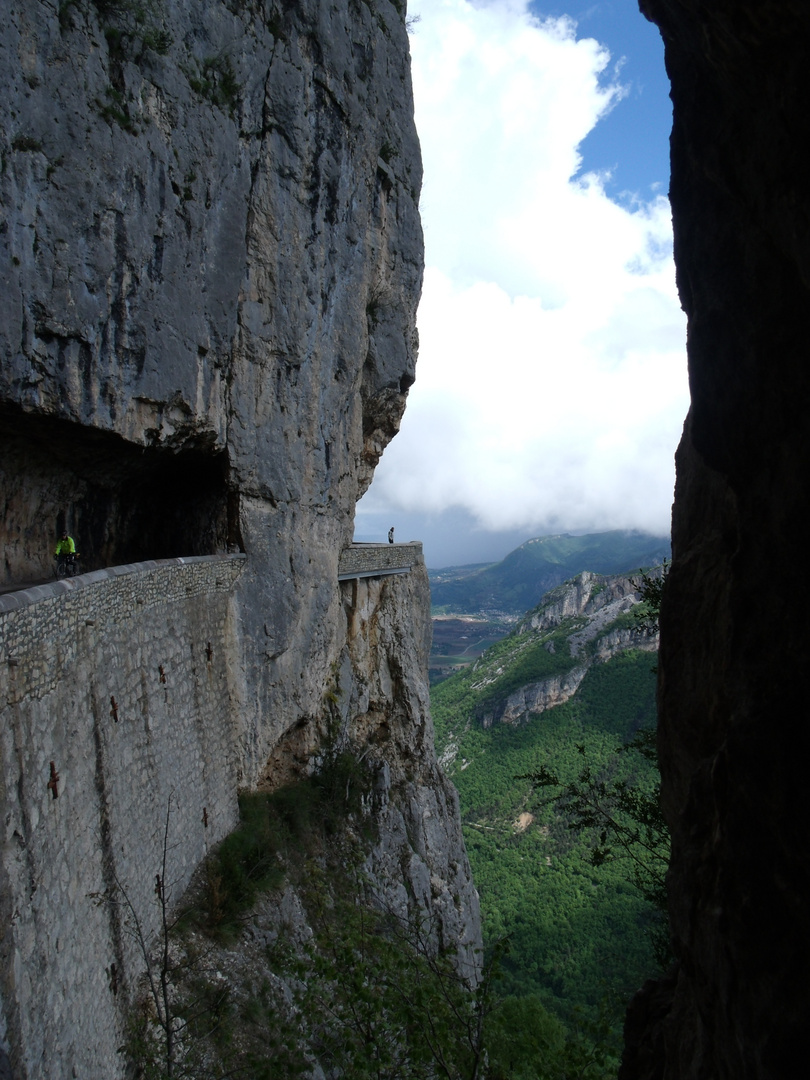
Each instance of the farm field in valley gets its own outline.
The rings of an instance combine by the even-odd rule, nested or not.
[[[433,642],[430,657],[430,683],[434,685],[456,671],[475,661],[488,647],[506,635],[516,621],[514,617],[491,619],[470,615],[462,616],[433,616]]]

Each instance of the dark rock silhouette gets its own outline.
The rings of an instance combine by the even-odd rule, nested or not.
[[[809,631],[799,575],[806,558],[807,479],[810,472],[807,341],[810,204],[804,162],[810,89],[806,74],[810,8],[796,0],[642,0],[641,9],[662,29],[674,106],[671,191],[679,288],[688,319],[688,349],[692,404],[677,457],[672,566],[661,613],[659,741],[665,810],[674,836],[669,908],[678,967],[666,981],[649,985],[631,1008],[621,1078],[735,1079],[793,1077],[804,1056],[810,1002],[806,974],[810,960],[808,806],[805,791],[810,736],[804,700]]]

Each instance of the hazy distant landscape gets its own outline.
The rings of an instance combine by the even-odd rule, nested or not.
[[[429,569],[433,623],[433,640],[430,665],[430,680],[434,684],[476,659],[492,644],[510,631],[521,615],[538,603],[547,591],[585,569],[602,574],[629,573],[660,564],[670,553],[670,538],[619,530],[578,536],[560,535],[533,538],[522,544],[499,562]]]

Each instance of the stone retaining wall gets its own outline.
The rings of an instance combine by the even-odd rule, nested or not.
[[[16,1080],[78,1076],[111,1080],[109,1062],[120,1061],[124,1014],[144,964],[122,908],[103,901],[122,885],[150,940],[158,930],[160,913],[155,894],[168,820],[166,884],[178,897],[212,845],[237,822],[238,726],[232,684],[235,615],[230,596],[245,556],[171,560],[114,568],[0,597],[0,801],[4,810],[0,864],[0,1044],[24,1047],[25,1061],[15,1061]]]

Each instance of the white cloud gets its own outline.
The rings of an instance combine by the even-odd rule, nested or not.
[[[577,40],[575,23],[566,18],[541,22],[530,14],[527,0],[409,0],[409,14],[421,16],[411,39],[417,116],[426,172],[422,203],[427,269],[419,318],[421,355],[401,433],[386,452],[363,508],[437,511],[452,505],[468,508],[485,528],[569,529],[636,527],[664,533],[668,529],[674,472],[672,460],[687,404],[683,318],[675,290],[668,202],[663,197],[625,207],[610,201],[598,175],[578,176],[580,141],[625,94],[606,50],[592,39]]]

